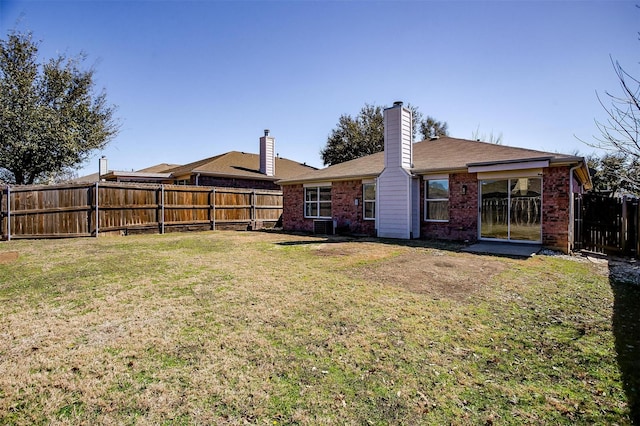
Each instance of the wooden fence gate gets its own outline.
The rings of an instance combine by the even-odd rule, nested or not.
[[[138,184],[101,182],[93,184],[81,184],[34,186],[7,186],[0,189],[0,232],[2,239],[35,238],[60,238],[97,236],[101,234],[160,233],[179,230],[234,229],[252,227],[273,227],[278,221],[282,213],[282,192],[278,191],[192,186]]]
[[[640,241],[640,215],[639,200],[635,198],[614,198],[597,194],[575,194],[574,203],[575,220],[574,229],[574,248],[578,250],[586,250],[601,253],[624,255],[638,257]]]

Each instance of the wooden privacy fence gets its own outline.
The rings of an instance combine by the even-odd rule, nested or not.
[[[635,198],[614,198],[597,194],[575,194],[574,203],[575,220],[574,229],[574,240],[575,248],[579,250],[585,250],[602,253],[607,253],[639,257],[640,250],[640,215],[639,200]]]
[[[138,184],[100,182],[93,184],[78,184],[43,186],[4,186],[0,195],[0,228],[3,239],[85,237],[111,233],[124,234],[142,232],[153,232],[164,233],[168,231],[187,230],[270,227],[277,223],[282,213],[282,191],[189,186]]]

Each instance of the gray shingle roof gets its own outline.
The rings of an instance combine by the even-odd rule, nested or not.
[[[413,166],[412,171],[417,174],[423,174],[443,172],[465,170],[471,165],[484,164],[495,164],[519,161],[530,161],[542,159],[547,159],[552,163],[564,162],[571,163],[579,163],[583,158],[570,155],[546,152],[476,141],[446,137],[418,142],[413,145]],[[380,152],[287,179],[277,182],[284,185],[312,181],[321,181],[340,180],[373,177],[378,176],[384,169],[384,153]]]

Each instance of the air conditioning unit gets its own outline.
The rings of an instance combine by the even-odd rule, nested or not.
[[[335,231],[334,228],[334,220],[313,220],[314,230],[314,234],[323,235],[333,235]]]

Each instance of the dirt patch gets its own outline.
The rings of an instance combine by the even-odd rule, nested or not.
[[[321,244],[316,248],[314,253],[318,256],[325,256],[329,257],[338,256],[348,256],[352,255],[357,254],[359,250],[358,247],[349,246],[344,244]]]
[[[12,251],[8,252],[0,252],[0,264],[8,264],[17,260],[19,256],[19,253],[15,251]]]
[[[497,260],[489,262],[483,256],[457,255],[450,253],[432,252],[418,253],[413,252],[403,254],[375,265],[359,268],[354,271],[354,276],[385,285],[400,287],[415,293],[432,295],[435,299],[446,298],[461,301],[467,300],[470,296],[481,289],[486,282],[494,276],[507,268],[506,264]]]

